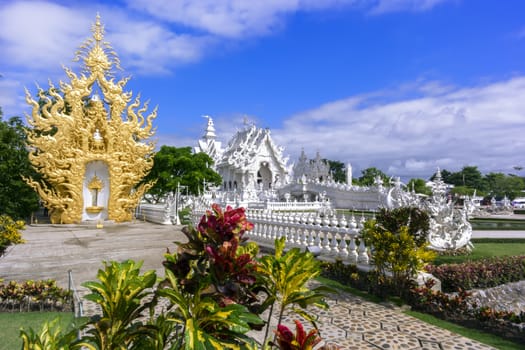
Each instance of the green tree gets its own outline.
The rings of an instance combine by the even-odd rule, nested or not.
[[[475,193],[479,196],[484,196],[484,192],[482,191],[478,191],[475,189],[470,187],[464,186],[456,186],[450,190],[450,193],[457,197],[466,196],[471,196]]]
[[[426,185],[426,181],[423,179],[418,178],[414,178],[409,181],[407,185],[407,188],[410,192],[413,188],[416,193],[418,193],[427,195],[431,195],[432,193],[431,189],[427,186]]]
[[[361,185],[366,186],[370,186],[374,184],[375,183],[375,179],[378,177],[382,180],[384,185],[386,185],[390,183],[390,178],[384,173],[380,170],[374,167],[369,167],[371,168],[364,169],[362,172],[362,176],[358,178],[358,183]]]
[[[346,183],[346,168],[345,164],[339,161],[324,159],[324,160],[329,166],[330,172],[334,181],[340,183]]]
[[[525,188],[525,182],[523,178],[513,175],[506,175],[502,173],[495,173],[491,172],[484,177],[485,182],[487,191],[490,196],[500,199],[506,196],[510,199],[513,199],[521,195],[522,192]]]
[[[451,183],[457,186],[464,186],[469,187],[475,189],[482,190],[484,189],[483,176],[476,166],[464,166],[462,170],[458,172],[451,175]]]
[[[187,190],[189,194],[197,194],[203,190],[204,183],[216,185],[220,185],[222,180],[220,176],[210,167],[214,162],[206,153],[192,153],[191,147],[183,147],[161,146],[160,150],[154,155],[154,164],[149,174],[142,180],[145,182],[156,180],[156,184],[149,190],[148,194],[152,195],[155,201],[171,192],[175,192],[178,186],[186,186]]]
[[[2,112],[0,108],[0,214],[4,214],[8,215],[14,219],[25,219],[29,218],[32,212],[36,211],[39,207],[39,199],[37,195],[30,186],[26,184],[21,176],[38,178],[38,176],[30,164],[25,141],[26,141],[25,127],[22,121],[19,117],[12,117],[5,121],[2,118]]]

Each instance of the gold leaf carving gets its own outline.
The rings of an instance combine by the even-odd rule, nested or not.
[[[115,82],[114,68],[120,69],[120,62],[116,54],[104,39],[104,28],[98,15],[92,29],[93,36],[84,42],[76,53],[75,60],[83,62],[82,72],[78,75],[68,68],[63,68],[70,82],[60,82],[58,89],[50,81],[48,91],[38,88],[38,100],[33,99],[26,88],[26,100],[32,109],[27,118],[30,128],[28,132],[28,145],[30,149],[30,160],[35,169],[42,175],[42,181],[38,182],[32,179],[26,179],[27,183],[36,190],[49,210],[52,223],[77,223],[82,220],[83,206],[83,192],[86,164],[95,161],[101,161],[105,163],[109,172],[109,197],[107,205],[108,219],[118,222],[130,221],[134,210],[144,193],[152,184],[137,185],[153,166],[154,143],[147,140],[156,133],[152,123],[157,114],[157,108],[147,115],[148,105],[147,101],[141,108],[140,95],[132,101],[132,93],[123,91],[129,78],[123,78]]]

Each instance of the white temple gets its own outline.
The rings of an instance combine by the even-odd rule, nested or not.
[[[195,149],[196,152],[206,152],[215,162],[215,169],[223,179],[222,192],[234,192],[243,200],[256,200],[261,192],[269,192],[281,187],[288,182],[288,178],[291,171],[288,162],[288,158],[283,156],[283,148],[276,145],[272,139],[269,129],[258,128],[254,125],[245,125],[244,129],[236,133],[226,148],[222,149],[221,144],[215,140],[216,136],[212,118],[208,117],[208,124],[205,134]]]
[[[273,142],[269,130],[246,124],[244,129],[236,133],[225,149],[217,142],[212,118],[208,117],[206,132],[193,150],[206,153],[216,161],[214,168],[224,180],[221,188],[206,188],[203,194],[193,199],[194,218],[198,218],[213,204],[240,206],[252,211],[250,215],[263,216],[251,220],[262,220],[262,240],[268,239],[268,227],[278,227],[280,234],[287,231],[293,243],[322,246],[322,250],[332,254],[337,251],[342,258],[348,258],[355,263],[358,259],[355,242],[348,253],[345,239],[338,240],[333,228],[339,226],[337,232],[348,230],[354,233],[359,232],[353,213],[349,223],[344,216],[338,221],[335,209],[376,210],[383,207],[390,209],[413,205],[429,212],[431,229],[427,238],[433,250],[452,250],[471,247],[470,239],[472,231],[468,218],[474,207],[473,202],[466,200],[464,207],[457,210],[447,196],[447,192],[439,171],[431,186],[433,194],[429,199],[407,190],[398,177],[385,185],[378,176],[372,186],[357,186],[352,184],[352,166],[347,164],[347,183],[337,183],[331,178],[329,168],[318,152],[315,159],[309,160],[303,150],[292,171],[282,149]],[[176,197],[167,200],[165,207],[142,206],[139,214],[151,221],[162,223],[173,223],[178,215]],[[327,233],[321,233],[324,243],[316,242],[312,235],[299,237],[296,228],[315,224],[315,231],[327,229]],[[272,212],[296,212],[292,219]],[[366,248],[361,240],[360,252],[366,256]],[[296,225],[291,228],[285,228],[287,224]]]
[[[230,203],[247,206],[252,205],[256,202],[279,201],[307,202],[328,201],[334,208],[368,210],[375,210],[380,207],[388,206],[388,188],[379,183],[369,186],[352,186],[352,165],[347,165],[347,183],[336,183],[331,176],[329,166],[322,158],[319,151],[314,159],[308,159],[303,149],[299,159],[295,165],[288,165],[288,158],[283,156],[283,148],[276,145],[271,137],[270,130],[246,124],[243,130],[237,132],[225,149],[221,148],[221,143],[216,140],[216,134],[212,118],[207,115],[208,121],[204,135],[198,142],[198,146],[194,148],[195,152],[206,152],[215,162],[214,168],[224,180],[220,190],[212,196],[217,200],[222,199],[223,204]]]
[[[317,153],[315,159],[311,160],[308,159],[303,149],[300,156],[298,161],[293,167],[293,180],[297,181],[301,180],[312,181],[320,181],[318,182],[328,181],[330,177],[330,170],[329,166],[326,161],[321,158],[319,151]]]

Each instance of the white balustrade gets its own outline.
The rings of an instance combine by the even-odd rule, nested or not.
[[[254,229],[247,233],[251,241],[264,245],[273,247],[275,239],[286,237],[286,248],[297,247],[304,251],[308,247],[314,247],[321,252],[321,257],[325,256],[333,259],[337,259],[350,264],[369,264],[369,250],[365,245],[364,240],[359,238],[364,222],[363,216],[358,223],[353,215],[348,219],[343,215],[339,218],[326,215],[322,217],[313,212],[278,212],[267,209],[248,209],[246,213],[248,220],[254,224]],[[203,207],[196,208],[193,212],[193,222],[195,227],[207,210]]]
[[[142,220],[146,221],[166,225],[172,225],[172,218],[174,214],[169,205],[161,204],[142,204],[137,208],[135,216],[138,220]]]

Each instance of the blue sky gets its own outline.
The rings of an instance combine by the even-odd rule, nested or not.
[[[525,166],[523,154],[525,142],[525,2],[518,0],[268,0],[264,1],[204,0],[36,1],[4,1],[0,2],[0,104],[6,117],[25,114],[29,109],[24,100],[24,87],[36,93],[35,82],[46,89],[49,79],[55,83],[65,78],[61,65],[77,69],[72,60],[76,48],[91,35],[90,28],[99,12],[106,29],[106,37],[120,57],[124,76],[133,76],[126,87],[159,107],[156,138],[159,145],[194,146],[203,133],[206,122],[202,115],[211,115],[214,119],[219,139],[226,143],[235,131],[243,128],[243,119],[271,129],[274,140],[283,147],[291,162],[296,161],[302,148],[312,159],[318,150],[323,157],[353,164],[355,176],[364,168],[375,166],[393,176],[428,178],[438,167],[456,171],[467,165],[477,165],[482,172],[515,172],[513,166]]]

